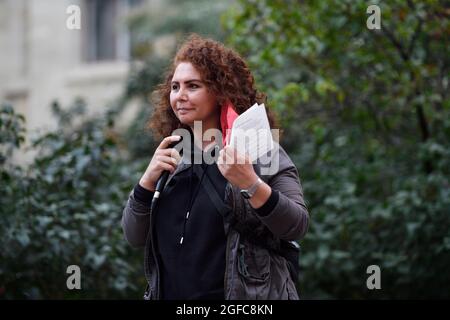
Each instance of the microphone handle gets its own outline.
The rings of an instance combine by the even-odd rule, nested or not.
[[[165,170],[164,170],[157,182],[155,189],[154,195],[151,203],[153,209],[161,193],[164,188],[170,173],[169,171]],[[169,148],[173,148],[177,145],[183,140],[183,136],[181,136],[180,140],[171,143],[168,147]]]
[[[169,171],[165,170],[161,175],[157,182],[155,189],[154,197],[152,198],[159,198],[159,196],[163,189],[166,183],[169,176]]]

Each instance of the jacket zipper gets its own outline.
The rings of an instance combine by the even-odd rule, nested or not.
[[[228,286],[233,284],[234,278],[234,270],[232,270],[232,277],[231,282],[232,283],[228,284],[227,280],[228,278],[228,265],[230,248],[231,240],[231,234],[229,229],[227,238],[226,259],[227,265],[225,270],[224,281],[224,286],[227,297],[226,295],[225,300],[229,300],[231,292],[230,294],[227,292],[230,291],[230,293],[232,288],[228,290]],[[234,192],[232,187],[230,183],[228,183],[227,186],[231,192],[229,193],[231,197],[232,207],[232,213],[230,214],[234,214],[236,206],[235,201]],[[234,269],[234,261],[232,264],[232,269]]]
[[[154,286],[156,290],[154,300],[159,300],[160,292],[160,280],[159,282],[160,277],[159,262],[155,253],[156,251],[153,234],[153,212],[151,212],[150,215],[149,229],[151,244],[152,254],[156,267],[156,285]],[[190,167],[189,166],[182,169],[180,165],[175,172],[169,178],[167,182],[167,183],[177,174]],[[147,279],[148,284],[149,282],[150,288],[150,292],[152,289],[151,282],[150,280],[152,279]],[[146,263],[147,265],[147,260]]]
[[[224,277],[224,289],[226,296],[228,292],[227,284],[228,266],[228,262],[230,238],[230,230],[228,229],[227,239],[226,250],[226,257],[225,262],[226,260],[226,265]],[[227,194],[231,193],[229,191],[229,183],[227,183],[226,188],[228,192],[227,193]],[[225,222],[225,217],[224,219],[224,224]],[[227,298],[225,295],[225,299]],[[234,204],[233,205],[234,207]]]
[[[150,216],[149,230],[152,250],[152,254],[156,267],[156,279],[155,290],[156,288],[155,296],[155,300],[159,299],[160,288],[159,279],[160,276],[159,263],[157,259],[157,255],[155,253],[156,249],[155,249],[153,233],[153,211]]]

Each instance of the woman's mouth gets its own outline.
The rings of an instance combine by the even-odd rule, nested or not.
[[[178,108],[177,110],[180,115],[183,115],[188,113],[193,110],[195,109],[191,108]]]

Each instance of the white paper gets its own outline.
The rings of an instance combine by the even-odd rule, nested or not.
[[[247,154],[252,162],[269,152],[274,147],[272,135],[264,104],[259,105],[256,103],[237,117],[234,122],[232,128],[230,142],[230,146],[231,146],[237,149],[238,153],[243,154]]]

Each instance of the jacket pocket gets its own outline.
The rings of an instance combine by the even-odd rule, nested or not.
[[[256,281],[265,281],[269,278],[270,272],[270,255],[266,249],[258,249],[249,245],[240,244],[238,254],[238,270],[241,275],[246,278]]]
[[[270,287],[270,271],[271,261],[269,253],[267,250],[246,244],[240,244],[239,246],[237,258],[237,269],[240,276],[239,278],[244,294],[243,299],[267,299]]]

